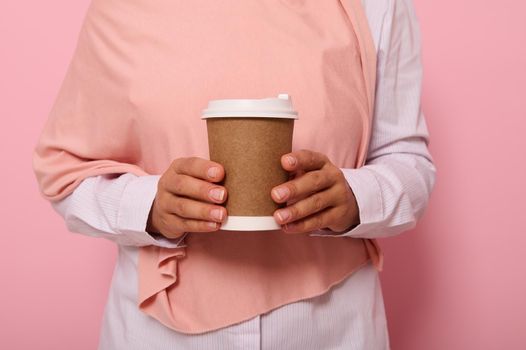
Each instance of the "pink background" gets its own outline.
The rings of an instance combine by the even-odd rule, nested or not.
[[[453,0],[433,1],[415,0],[423,32],[425,73],[424,106],[432,138],[431,147],[438,169],[438,181],[429,207],[417,229],[381,242],[386,254],[385,271],[381,274],[393,349],[526,349],[526,224],[525,215],[526,85],[525,4],[516,0]],[[39,195],[31,166],[31,153],[65,73],[88,1],[47,0],[43,1],[2,1],[0,16],[0,112],[3,124],[0,131],[2,216],[0,268],[0,349],[95,349],[104,305],[115,259],[116,247],[106,241],[68,233],[61,219]]]

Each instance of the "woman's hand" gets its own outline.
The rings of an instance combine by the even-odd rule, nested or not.
[[[226,208],[218,204],[224,202],[227,196],[226,187],[212,183],[221,181],[224,176],[224,167],[218,163],[197,157],[175,159],[159,180],[157,193],[151,208],[146,231],[152,233],[159,233],[169,238],[178,238],[186,232],[209,232],[219,230],[220,224],[227,216]]]
[[[274,213],[275,220],[289,233],[306,233],[318,229],[327,228],[336,232],[344,232],[359,224],[359,213],[355,197],[348,183],[340,169],[330,162],[326,155],[308,150],[301,150],[296,152],[289,153],[282,156],[281,163],[284,169],[292,173],[296,176],[291,180],[273,188],[271,194],[274,201],[278,203],[287,202],[287,207],[278,209]]]

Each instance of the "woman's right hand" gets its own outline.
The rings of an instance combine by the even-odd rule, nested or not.
[[[214,183],[219,182],[224,178],[224,167],[218,163],[198,157],[176,158],[158,181],[157,193],[150,211],[146,231],[150,233],[158,233],[169,238],[178,238],[186,232],[208,232],[217,231],[227,215],[226,208],[220,205],[226,200],[227,192],[225,187]]]

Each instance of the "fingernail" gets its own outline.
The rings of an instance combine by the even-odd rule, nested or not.
[[[211,228],[217,228],[218,226],[218,224],[214,222],[208,222],[208,226]]]
[[[210,214],[212,218],[217,220],[221,221],[223,216],[223,211],[220,209],[213,209]]]
[[[274,188],[273,192],[276,198],[280,200],[286,197],[289,193],[289,191],[287,187],[279,187],[275,189]]]
[[[211,198],[222,202],[225,192],[223,189],[215,188],[211,190],[210,190],[209,194]]]
[[[212,167],[208,169],[207,174],[210,178],[214,178],[218,176],[219,174],[220,169],[217,167]]]
[[[296,159],[294,157],[290,156],[286,156],[286,159],[289,164],[289,165],[294,166],[296,163]]]
[[[278,213],[277,214],[281,222],[283,222],[287,220],[290,216],[290,212],[287,210],[281,210],[283,211],[278,211]]]

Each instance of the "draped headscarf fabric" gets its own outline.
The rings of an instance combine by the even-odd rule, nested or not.
[[[43,197],[55,202],[68,195],[87,177],[109,173],[162,174],[175,158],[193,156],[208,158],[206,124],[200,117],[209,100],[224,98],[265,98],[285,92],[291,95],[299,116],[294,129],[293,151],[304,148],[324,153],[339,167],[354,168],[364,165],[370,137],[374,100],[376,54],[360,0],[297,0],[227,1],[197,0],[193,1],[93,0],[85,17],[73,58],[34,153],[33,165]],[[213,233],[190,233],[186,239],[186,246],[173,249],[151,246],[139,247],[138,308],[169,327],[183,333],[201,333],[240,322],[288,303],[322,294],[371,260],[379,271],[382,267],[383,255],[375,240],[346,237],[324,237],[305,234],[292,235],[279,231],[232,232],[221,230]]]

